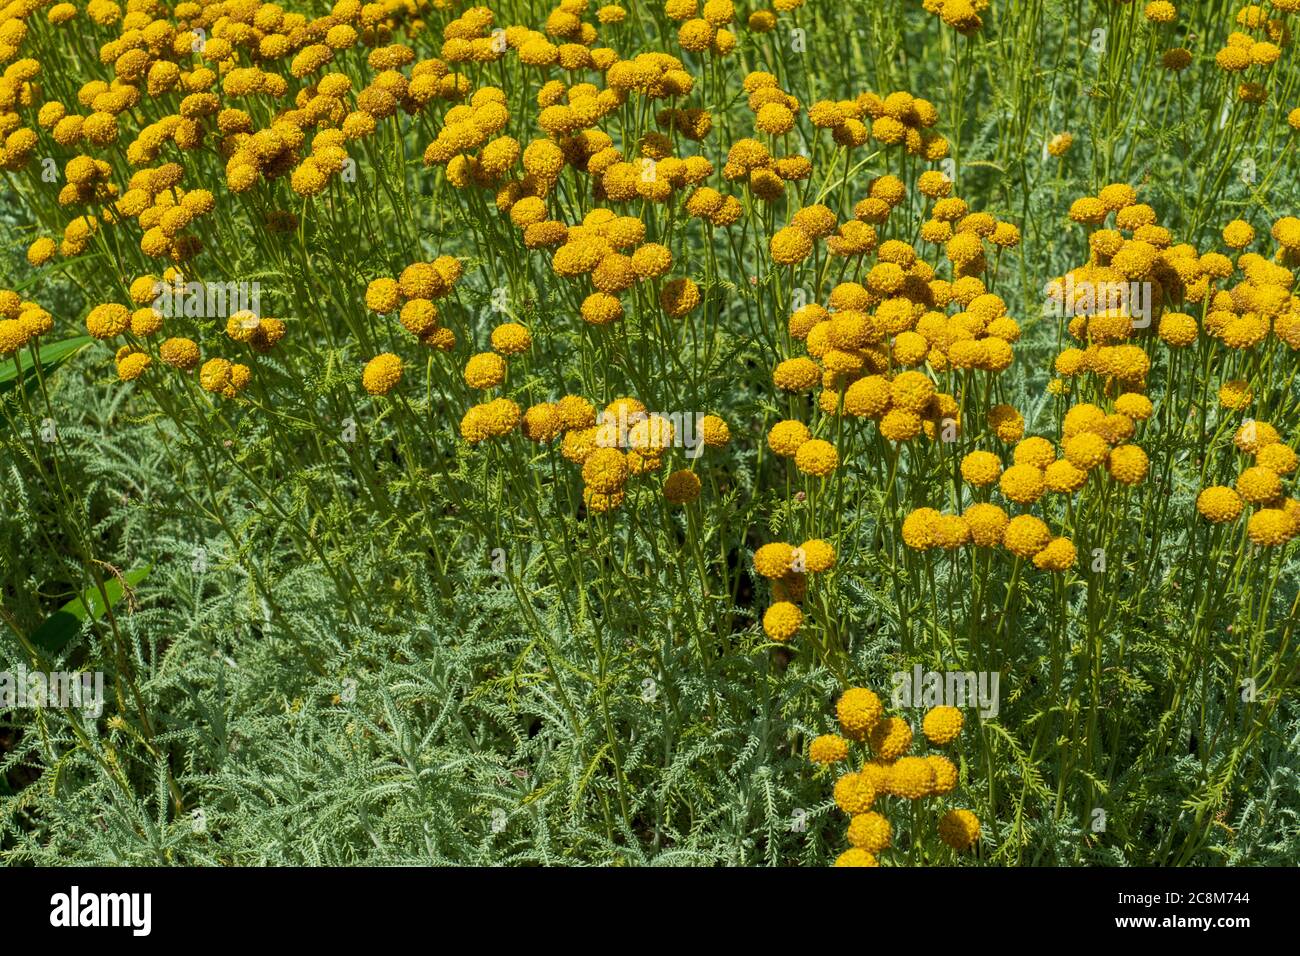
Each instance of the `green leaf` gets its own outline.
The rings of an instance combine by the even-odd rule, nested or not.
[[[103,606],[103,597],[97,588],[91,587],[66,604],[43,622],[31,635],[32,643],[49,653],[56,653],[74,638],[86,620],[99,618],[107,608]],[[111,577],[104,583],[109,607],[115,606],[124,595],[123,583],[116,577]],[[135,586],[147,576],[152,568],[151,564],[127,573],[123,576],[128,586]]]
[[[42,374],[48,376],[70,359],[93,340],[90,336],[81,336],[39,346],[39,362]],[[11,360],[0,364],[0,395],[4,394],[16,387],[18,383],[18,367],[16,361]],[[29,391],[36,387],[37,380],[27,356],[23,356],[23,371],[24,385]]]

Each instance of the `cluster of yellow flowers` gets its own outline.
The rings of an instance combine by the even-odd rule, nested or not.
[[[145,343],[162,333],[166,317],[159,305],[162,297],[172,294],[174,306],[169,312],[177,320],[198,318],[185,311],[189,294],[205,296],[207,292],[190,293],[183,273],[170,266],[160,277],[150,274],[138,276],[130,284],[128,291],[131,307],[114,302],[101,303],[90,310],[86,318],[86,329],[92,337],[106,341],[124,337],[128,340],[114,353],[118,378],[123,382],[138,379],[153,363],[153,355]],[[285,335],[286,325],[282,319],[259,315],[248,309],[238,309],[227,317],[225,331],[230,341],[261,355],[271,351]],[[215,357],[205,362],[199,372],[199,383],[204,390],[231,399],[246,386],[253,376],[249,365]],[[191,337],[171,335],[157,345],[156,354],[163,363],[181,371],[193,371],[201,360],[201,349]]]
[[[1298,460],[1296,452],[1283,442],[1277,429],[1269,423],[1251,420],[1239,427],[1234,436],[1234,444],[1239,453],[1251,456],[1255,462],[1241,470],[1234,487],[1217,485],[1204,488],[1197,498],[1197,509],[1206,520],[1216,524],[1235,522],[1242,514],[1247,503],[1254,508],[1247,523],[1246,530],[1250,541],[1259,547],[1277,547],[1300,535],[1300,500],[1288,495],[1285,485],[1297,471]]]
[[[790,640],[802,626],[803,616],[799,606],[807,593],[807,574],[826,572],[833,568],[837,557],[834,547],[826,540],[812,539],[797,547],[781,542],[767,543],[758,548],[754,556],[755,571],[770,582],[774,601],[765,613],[763,620],[764,631],[772,641],[782,642]]]
[[[617,508],[625,500],[627,483],[632,477],[661,473],[665,456],[677,437],[674,422],[661,414],[648,412],[644,403],[633,397],[621,397],[608,404],[596,420],[594,412],[584,416],[565,432],[561,453],[570,461],[580,466],[584,484],[583,501],[589,512],[602,513]],[[701,478],[691,469],[679,469],[671,472],[662,482],[663,497],[672,505],[686,505],[698,499],[702,487]],[[700,440],[705,447],[722,448],[730,441],[730,430],[722,419],[713,415],[702,416]]]
[[[1238,11],[1236,24],[1249,32],[1234,31],[1228,36],[1225,44],[1215,55],[1215,63],[1227,73],[1241,75],[1242,79],[1237,88],[1238,99],[1245,103],[1256,104],[1263,103],[1268,97],[1267,80],[1275,66],[1281,58],[1283,48],[1291,43],[1291,32],[1283,20],[1270,18],[1262,6],[1249,5]],[[1282,12],[1300,10],[1300,3],[1295,0],[1272,0],[1274,7]]]
[[[851,847],[837,858],[835,866],[879,866],[878,855],[892,846],[893,828],[885,812],[893,801],[918,801],[951,793],[958,786],[959,768],[944,754],[908,755],[915,741],[912,727],[901,717],[886,717],[879,697],[869,689],[852,686],[837,700],[836,713],[841,733],[820,735],[809,744],[809,759],[815,764],[830,766],[849,760],[854,744],[866,746],[870,755],[857,771],[848,771],[837,778],[833,792],[836,805],[851,818],[847,833]],[[929,709],[922,720],[922,732],[930,747],[946,747],[958,740],[965,721],[959,708],[943,705]],[[980,836],[980,822],[968,809],[950,809],[939,819],[938,830],[941,840],[959,853],[970,849]]]
[[[368,309],[379,315],[397,314],[402,328],[424,346],[445,352],[455,347],[456,339],[454,331],[441,322],[441,316],[435,300],[450,296],[463,273],[462,263],[453,256],[441,255],[430,261],[418,261],[406,266],[397,278],[381,277],[370,281],[365,292],[365,303]],[[483,370],[472,373],[467,365],[466,382],[473,388],[490,388],[500,384],[505,375],[503,362],[495,381]],[[397,377],[387,382],[387,387],[378,390],[367,387],[371,394],[385,394],[400,380],[400,365]]]
[[[51,314],[33,301],[25,300],[14,290],[0,288],[0,357],[10,356],[29,343],[52,329],[53,321]]]
[[[990,0],[923,0],[923,6],[926,11],[938,17],[946,24],[964,35],[971,35],[983,28],[983,21],[979,14],[988,9]]]

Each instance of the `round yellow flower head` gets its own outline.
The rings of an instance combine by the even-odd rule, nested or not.
[[[1038,500],[1046,490],[1046,486],[1043,471],[1033,465],[1017,464],[1012,466],[1002,474],[999,486],[1002,493],[1008,500],[1021,504],[1030,504]]]
[[[870,854],[876,854],[890,846],[892,839],[892,828],[888,820],[878,812],[872,811],[853,816],[848,828],[847,837],[851,845]]]
[[[924,757],[904,756],[896,761],[891,769],[888,780],[889,791],[892,795],[913,800],[924,798],[932,793],[935,782],[934,768]]]
[[[805,355],[780,362],[773,371],[773,384],[782,391],[798,392],[811,390],[821,379],[821,370],[816,363]]]
[[[823,734],[811,741],[809,748],[809,759],[814,763],[827,765],[841,761],[848,757],[848,743],[844,738],[834,734]]]
[[[100,339],[107,339],[112,338],[127,330],[130,320],[130,313],[127,308],[115,303],[110,303],[97,306],[91,310],[86,319],[87,330],[94,337]]]
[[[868,741],[874,753],[883,760],[894,760],[906,753],[912,744],[913,732],[906,720],[898,717],[889,717],[879,720],[870,732]]]
[[[1240,495],[1231,488],[1223,486],[1212,486],[1201,491],[1197,500],[1197,510],[1205,519],[1214,523],[1221,523],[1234,520],[1239,517],[1245,507]]]
[[[1247,529],[1248,536],[1252,543],[1261,547],[1275,547],[1286,543],[1297,533],[1293,519],[1285,510],[1276,508],[1261,508],[1252,515],[1248,522]]]
[[[930,743],[941,746],[945,746],[955,740],[963,726],[964,718],[962,712],[956,707],[944,705],[930,709],[923,718],[922,729],[925,736]]]
[[[1052,443],[1047,439],[1037,436],[1029,436],[1017,443],[1013,452],[1013,462],[1018,465],[1028,465],[1044,470],[1056,460],[1056,450]]]
[[[493,349],[503,355],[518,354],[528,350],[531,346],[532,342],[531,336],[527,328],[518,323],[509,322],[496,327],[492,332],[490,338]]]
[[[367,308],[376,313],[381,314],[391,313],[399,306],[399,290],[397,282],[390,278],[381,278],[372,281],[367,288],[365,299]]]
[[[945,756],[931,754],[924,758],[932,770],[934,777],[931,791],[932,795],[943,795],[951,792],[955,789],[958,782],[958,768]]]
[[[872,853],[862,848],[856,847],[851,847],[838,856],[834,865],[838,867],[879,867],[878,861]]]
[[[730,431],[726,422],[718,416],[709,414],[704,416],[701,423],[701,429],[704,443],[707,447],[718,448],[724,447],[730,442]]]
[[[582,473],[584,483],[595,491],[605,494],[611,494],[621,490],[629,478],[629,467],[626,456],[616,448],[603,447],[595,449],[584,463]]]
[[[1233,220],[1224,227],[1222,234],[1225,244],[1234,249],[1241,249],[1250,244],[1255,238],[1255,230],[1250,224],[1242,220]]]
[[[810,439],[800,444],[795,454],[795,465],[802,473],[819,477],[825,477],[835,470],[839,463],[839,456],[833,445],[821,439]]]
[[[1001,441],[1009,444],[1019,442],[1024,434],[1025,423],[1023,417],[1013,406],[1001,404],[995,406],[989,410],[987,418],[989,426]]]
[[[493,352],[483,352],[472,356],[466,363],[463,374],[466,384],[475,389],[491,389],[501,384],[505,377],[506,369],[506,362],[501,356]]]
[[[395,387],[402,377],[403,367],[400,357],[392,353],[383,353],[369,360],[363,371],[362,381],[366,391],[373,395],[386,395]]]
[[[876,791],[870,780],[862,774],[849,772],[838,778],[833,789],[834,800],[839,808],[850,815],[869,812],[876,797]]]
[[[770,253],[774,262],[780,265],[794,265],[800,263],[812,253],[812,240],[803,230],[795,226],[790,226],[778,230],[772,237],[770,243]]]
[[[1010,520],[1004,533],[1003,545],[1019,558],[1031,558],[1047,547],[1051,539],[1050,531],[1042,520],[1032,515],[1018,515]]]
[[[1051,540],[1047,546],[1033,556],[1033,564],[1041,570],[1056,572],[1063,572],[1073,567],[1077,560],[1077,548],[1068,538],[1058,537]]]
[[[947,812],[941,819],[939,825],[939,835],[943,842],[959,852],[967,851],[980,837],[980,824],[978,818],[967,809],[954,809]]]
[[[1095,432],[1082,432],[1066,439],[1063,448],[1066,460],[1077,468],[1085,471],[1090,470],[1106,460],[1110,450],[1107,441]]]
[[[1139,484],[1146,476],[1149,464],[1148,457],[1143,449],[1137,445],[1127,444],[1111,450],[1108,457],[1107,464],[1110,475],[1121,484],[1130,485]]]
[[[827,541],[820,539],[811,539],[806,541],[796,550],[792,562],[794,570],[815,573],[822,573],[832,568],[836,561],[836,553],[834,547]],[[797,567],[802,562],[803,568]]]
[[[1256,458],[1257,465],[1266,468],[1280,476],[1290,475],[1296,471],[1298,462],[1297,453],[1288,446],[1279,443],[1275,443],[1264,447],[1258,451]]]
[[[784,421],[778,421],[767,434],[767,445],[777,454],[785,458],[792,458],[802,446],[814,439],[808,427],[800,421],[789,419]]]
[[[1257,465],[1245,469],[1238,478],[1235,488],[1238,494],[1247,502],[1254,504],[1263,504],[1278,498],[1281,493],[1281,482],[1277,473],[1265,467]]]
[[[665,499],[670,503],[676,505],[685,505],[698,499],[701,491],[701,482],[698,476],[690,470],[683,469],[674,472],[665,479],[663,490]]]
[[[996,504],[986,503],[971,504],[964,512],[962,516],[969,530],[972,542],[979,547],[993,547],[1001,544],[1009,518],[1005,511]]]
[[[843,693],[836,704],[836,715],[844,734],[851,739],[861,741],[873,730],[882,718],[883,708],[878,696],[867,688],[850,688]]]
[[[779,642],[787,641],[796,635],[802,625],[803,615],[798,606],[789,601],[778,601],[768,608],[764,615],[763,622],[764,631],[771,640]]]
[[[794,558],[794,550],[791,545],[779,542],[772,542],[761,546],[755,551],[754,562],[755,570],[764,577],[773,580],[781,578],[791,571]]]

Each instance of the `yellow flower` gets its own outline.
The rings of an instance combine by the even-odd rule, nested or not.
[[[879,720],[869,732],[868,741],[873,751],[880,759],[893,760],[905,754],[911,745],[913,737],[912,729],[906,721],[898,717],[890,717]]]
[[[1296,533],[1295,523],[1285,510],[1276,508],[1262,508],[1254,513],[1248,521],[1247,529],[1248,537],[1256,546],[1271,547],[1283,544],[1290,540]]]
[[[593,490],[605,494],[611,494],[621,490],[628,480],[629,468],[625,455],[616,448],[598,448],[585,459],[582,471],[583,482]]]
[[[897,407],[919,413],[927,409],[936,392],[935,386],[928,376],[919,371],[908,371],[900,374],[890,383],[890,394],[892,403]]]
[[[1254,504],[1262,504],[1276,499],[1281,493],[1281,482],[1277,473],[1265,467],[1257,465],[1245,469],[1236,482],[1236,492],[1247,502]]]
[[[791,570],[794,557],[794,550],[791,545],[780,542],[773,542],[760,546],[756,551],[754,557],[754,568],[761,576],[773,580],[781,578]]]
[[[150,355],[140,352],[132,352],[117,361],[116,366],[119,379],[124,382],[131,381],[140,376],[152,362]]]
[[[1158,327],[1158,335],[1163,342],[1173,348],[1184,348],[1194,343],[1198,336],[1198,325],[1196,319],[1184,313],[1174,312],[1167,312],[1161,317]]]
[[[820,381],[821,371],[815,361],[804,356],[782,361],[773,371],[773,383],[778,389],[791,392],[809,391]]]
[[[892,837],[892,828],[888,820],[878,812],[872,811],[867,813],[858,814],[853,817],[847,830],[847,838],[853,846],[870,854],[878,853],[891,845]]]
[[[1032,436],[1023,439],[1017,443],[1013,452],[1013,462],[1018,465],[1028,465],[1041,469],[1047,469],[1056,459],[1056,450],[1052,443],[1047,439],[1037,436]]]
[[[888,779],[889,792],[895,796],[913,800],[921,799],[931,794],[935,783],[934,767],[923,757],[903,756],[892,766]]]
[[[854,381],[844,392],[844,410],[855,417],[865,417],[878,418],[889,409],[891,400],[891,390],[890,383],[880,375],[869,375]]]
[[[908,441],[917,436],[921,431],[922,421],[920,415],[916,412],[904,409],[892,408],[880,420],[879,429],[882,436],[892,442]]]
[[[1289,475],[1296,471],[1298,461],[1296,452],[1288,446],[1278,443],[1273,443],[1262,448],[1257,452],[1256,461],[1257,465],[1266,468],[1280,476]]]
[[[930,709],[923,718],[922,729],[925,736],[930,743],[941,746],[945,746],[957,738],[963,726],[964,718],[960,710],[955,707],[944,705]]]
[[[86,319],[87,330],[94,337],[100,339],[107,339],[115,337],[125,331],[129,326],[130,314],[126,307],[113,303],[96,306],[91,310]]]
[[[944,517],[933,508],[923,507],[910,512],[904,519],[901,530],[901,536],[906,546],[914,550],[925,550],[937,545],[937,527]]]
[[[773,236],[770,242],[770,253],[774,262],[780,265],[795,265],[807,258],[812,253],[812,241],[802,229],[792,226],[779,229]]]
[[[958,770],[951,760],[941,755],[931,754],[924,758],[929,765],[933,774],[932,795],[943,795],[951,792],[955,789],[958,782]]]
[[[10,356],[30,340],[27,331],[18,319],[0,319],[0,356]]]
[[[1107,459],[1109,447],[1105,439],[1093,432],[1082,432],[1066,439],[1063,449],[1067,461],[1081,470],[1088,471]]]
[[[691,279],[683,277],[672,280],[664,285],[660,294],[660,303],[666,314],[675,318],[680,318],[695,309],[701,302],[701,294],[697,286]]]
[[[383,395],[389,393],[401,379],[403,370],[401,359],[393,353],[383,353],[369,360],[364,369],[362,379],[365,388],[371,395]]]
[[[941,818],[938,829],[941,840],[946,844],[959,852],[967,851],[980,837],[980,824],[978,818],[967,809],[954,809],[949,811]]]
[[[835,565],[836,555],[834,547],[827,541],[820,539],[811,539],[804,542],[799,549],[800,554],[796,554],[795,561],[802,557],[803,570],[813,573],[821,573],[830,569]]]
[[[999,487],[1005,497],[1014,502],[1021,504],[1030,504],[1038,500],[1046,489],[1043,471],[1033,465],[1023,464],[1015,464],[1002,474]]]
[[[1224,227],[1222,235],[1224,241],[1230,248],[1241,249],[1250,244],[1255,239],[1255,230],[1250,224],[1242,220],[1233,220]]]
[[[390,278],[380,278],[369,283],[365,297],[367,308],[379,314],[385,314],[393,311],[397,308],[399,301],[399,291],[397,282]]]
[[[814,763],[827,765],[841,761],[848,757],[848,742],[837,734],[823,734],[811,741],[809,748],[809,759]]]
[[[977,503],[968,507],[963,513],[963,517],[975,544],[980,547],[993,547],[1001,544],[1009,519],[1005,511],[999,506],[989,503]]]
[[[1009,405],[999,404],[990,409],[987,418],[989,426],[1001,441],[1011,444],[1017,442],[1023,437],[1025,424],[1023,417],[1015,408]]]
[[[500,385],[504,379],[506,371],[506,362],[501,356],[493,352],[483,352],[472,356],[466,363],[463,374],[464,380],[471,389],[489,389]]]
[[[1114,479],[1122,484],[1133,485],[1140,483],[1146,476],[1149,464],[1148,457],[1143,449],[1136,445],[1125,444],[1110,451],[1107,462],[1108,471]]]
[[[699,497],[701,489],[701,482],[699,478],[694,472],[683,469],[674,472],[668,476],[663,485],[664,498],[672,504],[681,505],[695,501]]]
[[[705,415],[701,423],[701,427],[704,444],[708,447],[724,447],[730,442],[730,433],[729,428],[725,421],[716,415]]]
[[[1058,537],[1051,540],[1047,546],[1033,556],[1033,563],[1038,569],[1054,572],[1062,572],[1074,567],[1077,560],[1077,548],[1068,538]]]
[[[841,853],[837,858],[834,865],[838,867],[878,867],[879,863],[873,854],[863,848],[853,847]]]
[[[870,811],[876,796],[876,791],[871,781],[863,774],[850,772],[839,777],[834,784],[833,792],[834,800],[839,808],[850,815],[856,815]]]
[[[1144,421],[1150,418],[1153,413],[1153,405],[1150,399],[1139,393],[1128,392],[1120,395],[1115,401],[1115,411],[1135,421]]]
[[[775,454],[785,457],[794,457],[803,444],[811,440],[811,435],[806,425],[796,420],[785,420],[775,424],[769,431],[768,444]]]
[[[769,607],[763,616],[763,627],[765,632],[771,640],[779,642],[786,642],[797,633],[802,625],[803,615],[798,606],[789,601],[778,601]]]
[[[835,470],[839,463],[839,456],[833,445],[821,439],[810,439],[800,445],[795,453],[795,463],[797,468],[805,474],[821,477],[825,477]]]
[[[1019,515],[1010,520],[1003,536],[1003,545],[1019,558],[1031,558],[1046,547],[1051,539],[1050,531],[1040,518],[1030,515]]]
[[[861,741],[874,729],[881,719],[883,712],[883,707],[877,695],[869,689],[854,687],[845,691],[836,703],[836,715],[844,734],[851,739]]]
[[[1197,510],[1205,518],[1215,524],[1235,520],[1243,512],[1244,504],[1240,495],[1232,489],[1224,486],[1212,486],[1201,491],[1197,500]]]

